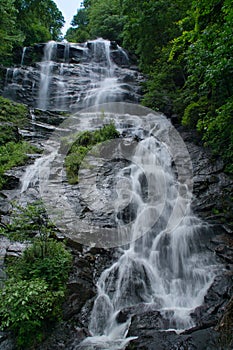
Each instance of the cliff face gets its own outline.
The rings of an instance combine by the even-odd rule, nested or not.
[[[71,112],[75,112],[85,107],[89,107],[96,103],[123,101],[137,103],[141,97],[139,83],[143,79],[139,72],[131,64],[126,54],[116,44],[101,42],[95,43],[91,42],[83,45],[74,45],[50,43],[49,45],[41,44],[25,50],[20,66],[7,70],[3,92],[4,95],[38,109],[31,110],[31,118],[28,125],[18,130],[21,136],[44,149],[53,132],[59,132],[59,128]],[[206,294],[202,305],[194,309],[191,316],[196,326],[179,334],[174,331],[169,331],[167,321],[158,307],[148,309],[148,305],[142,302],[132,306],[122,308],[116,319],[119,325],[132,318],[127,336],[138,337],[127,344],[127,349],[213,349],[231,349],[232,303],[233,282],[232,277],[233,254],[232,209],[233,181],[222,170],[221,160],[212,163],[210,154],[198,144],[198,135],[177,127],[187,147],[193,167],[193,189],[194,197],[192,203],[193,211],[207,223],[202,228],[201,236],[204,241],[200,243],[201,249],[210,250],[220,266],[222,264],[221,273],[216,278]],[[49,331],[48,338],[37,349],[43,350],[62,349],[70,350],[78,349],[82,340],[90,336],[89,325],[94,302],[97,294],[96,284],[102,272],[120,258],[122,252],[115,248],[102,248],[86,246],[68,236],[67,243],[74,257],[74,265],[68,284],[68,293],[64,308],[63,321],[53,330]],[[9,180],[8,185],[1,191],[0,212],[2,225],[9,221],[12,208],[11,201],[20,199],[23,203],[30,203],[39,198],[39,179],[36,173],[36,166],[40,165],[40,161],[34,163],[36,155],[31,155],[30,164],[12,170],[7,173]],[[112,162],[104,167],[100,164],[98,188],[104,191],[111,190],[117,171],[126,165],[121,159],[117,164]],[[128,113],[121,124],[121,137],[129,142],[141,143],[143,137],[141,131],[136,134],[132,119]],[[6,256],[20,255],[25,246],[14,245],[1,236],[1,264]],[[82,199],[77,205],[77,216],[92,221],[93,212]],[[94,221],[97,226],[111,226],[112,218],[106,211],[95,215]],[[80,186],[65,184],[65,195],[73,202],[80,196]],[[15,345],[7,333],[0,333],[0,350],[13,350]],[[25,174],[33,174],[31,178],[25,179]],[[58,233],[58,239],[63,239],[62,235]],[[31,172],[26,171],[31,165]],[[135,272],[134,281],[138,278]],[[22,192],[23,180],[25,185]],[[90,207],[93,202],[89,199]],[[91,124],[91,128],[97,127]]]

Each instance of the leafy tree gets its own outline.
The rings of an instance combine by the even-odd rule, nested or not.
[[[86,1],[83,8],[77,10],[77,14],[76,15],[75,14],[71,23],[72,27],[67,30],[65,37],[65,39],[71,42],[83,42],[87,41],[90,37],[88,26],[89,20],[88,13],[88,9],[89,5]]]
[[[122,42],[122,34],[123,28],[125,21],[125,19],[122,13],[122,1],[118,0],[97,0],[91,4],[89,12],[89,25],[90,33],[92,37],[103,37],[104,39],[115,40],[120,43]]]
[[[228,0],[222,1],[216,0],[208,1],[192,1],[192,9],[188,11],[186,16],[179,24],[183,30],[182,35],[174,39],[170,57],[173,61],[178,60],[184,65],[187,73],[187,79],[180,95],[180,99],[177,99],[178,112],[183,114],[183,124],[192,127],[197,127],[203,134],[203,139],[207,145],[211,146],[214,153],[222,156],[226,163],[226,170],[232,171],[233,152],[232,147],[233,118],[232,111],[233,77],[233,30],[232,26],[233,12],[232,3]],[[190,29],[190,22],[192,25]]]
[[[15,0],[15,6],[18,11],[17,18],[17,24],[19,28],[25,35],[24,45],[27,46],[37,42],[42,42],[50,40],[58,40],[61,36],[61,29],[64,23],[64,19],[60,10],[58,9],[56,4],[51,0]]]
[[[123,42],[122,41],[122,34],[124,23],[125,18],[122,13],[122,0],[97,0],[94,2],[87,0],[82,3],[84,7],[78,10],[71,23],[73,28],[68,29],[65,38],[72,41],[81,41],[89,39],[93,39],[97,37],[103,37],[104,39],[115,40],[119,43]]]
[[[43,339],[43,334],[48,326],[55,322],[60,313],[60,299],[64,297],[64,291],[51,291],[49,288],[47,283],[43,279],[23,280],[16,281],[15,279],[9,279],[4,288],[0,292],[0,308],[1,330],[8,329],[12,330],[17,337],[17,348],[22,349],[29,348]]]
[[[143,1],[123,0],[123,12],[126,17],[123,35],[123,45],[132,49],[139,55],[139,63],[144,72],[150,72],[156,64],[156,60],[161,56],[161,50],[168,45],[171,40],[178,35],[179,31],[175,22],[182,18],[182,14],[186,11],[189,1],[186,2],[182,1],[161,0],[157,1],[151,0]]]
[[[17,13],[16,9],[14,5],[14,0],[6,0],[0,2],[0,11],[1,15],[0,20],[0,39],[1,43],[0,48],[0,57],[1,63],[8,64],[14,45],[21,45],[23,41],[24,37],[22,33],[16,29],[16,21]]]

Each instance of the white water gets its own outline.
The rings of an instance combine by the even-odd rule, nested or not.
[[[40,84],[38,100],[38,108],[43,110],[47,110],[46,109],[48,105],[49,93],[49,87],[51,79],[51,71],[53,66],[53,62],[52,60],[53,56],[56,51],[57,43],[53,41],[51,41],[46,44],[44,51],[44,55],[43,59],[41,63]]]
[[[124,348],[131,339],[126,337],[131,322],[130,318],[124,323],[118,323],[117,318],[120,311],[132,306],[146,304],[150,310],[159,310],[164,319],[164,329],[175,329],[177,332],[192,327],[194,323],[190,315],[193,309],[202,304],[205,295],[215,276],[215,263],[210,255],[201,246],[203,223],[192,214],[190,207],[191,194],[188,187],[179,181],[172,167],[172,158],[168,148],[164,142],[160,141],[159,133],[166,132],[166,123],[163,130],[152,130],[144,135],[144,140],[138,143],[131,164],[123,169],[118,174],[118,183],[127,184],[127,192],[121,186],[116,190],[117,196],[115,209],[119,235],[124,235],[127,225],[124,216],[124,208],[128,200],[131,210],[131,233],[132,239],[130,244],[122,250],[119,260],[101,274],[97,284],[98,292],[91,315],[89,327],[92,337],[87,338],[78,348],[83,349],[119,350]],[[82,98],[82,105],[87,107],[110,101],[117,101],[121,98],[123,90],[117,79],[117,66],[110,60],[110,43],[103,40],[98,40],[94,42],[93,63],[89,64],[88,77],[92,82],[90,89],[77,100],[77,106]],[[56,46],[54,42],[50,42],[46,47],[44,59],[41,66],[41,91],[39,97],[39,107],[45,110],[49,96],[49,87],[51,76],[52,63],[51,59]],[[49,164],[55,156],[55,150],[53,145],[50,154],[38,159],[33,165],[29,167],[22,181],[22,193],[38,182],[39,171],[46,173]],[[57,94],[57,108],[66,104],[62,95]],[[66,89],[64,80],[59,80],[61,90]],[[80,69],[85,77],[87,66],[83,65]],[[60,72],[63,76],[65,66],[62,63]]]
[[[21,66],[24,64],[24,60],[27,48],[28,47],[24,47],[23,50],[21,60],[21,64],[20,62]]]
[[[180,192],[178,181],[172,170],[172,160],[166,146],[151,135],[138,144],[133,160],[131,165],[119,172],[119,179],[128,181],[128,188],[130,192],[130,202],[134,210],[133,237],[132,242],[123,252],[118,261],[103,272],[97,283],[98,293],[93,307],[89,329],[92,335],[80,345],[79,349],[96,349],[107,350],[124,349],[126,343],[132,339],[127,337],[127,331],[130,324],[130,317],[126,323],[117,323],[117,317],[120,311],[131,306],[146,304],[149,310],[159,310],[164,319],[164,330],[173,329],[178,332],[191,327],[195,325],[190,315],[191,311],[203,303],[204,297],[216,274],[216,267],[213,257],[202,249],[200,242],[203,223],[192,214],[189,206],[191,195],[188,189]],[[120,235],[124,230],[125,224],[118,211],[118,227]],[[141,183],[142,175],[148,180],[148,191],[146,195]],[[118,192],[118,203],[124,203],[125,190]],[[177,202],[180,209],[176,212],[176,216],[169,222],[173,209]],[[146,233],[142,238],[134,240],[141,235],[143,229]]]

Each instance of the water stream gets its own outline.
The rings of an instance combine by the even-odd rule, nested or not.
[[[118,260],[102,273],[97,283],[98,292],[91,315],[89,329],[92,336],[83,341],[77,349],[88,349],[115,350],[124,349],[132,337],[126,338],[131,319],[130,315],[123,320],[119,317],[125,310],[136,307],[159,311],[163,320],[162,330],[174,330],[178,333],[195,325],[190,313],[197,307],[202,304],[205,296],[216,275],[216,263],[211,253],[207,252],[201,242],[201,236],[205,227],[204,223],[192,214],[190,207],[192,196],[188,187],[181,189],[186,185],[181,185],[172,165],[172,157],[166,144],[159,140],[158,132],[151,129],[148,136],[144,135],[143,139],[137,145],[132,157],[131,164],[120,170],[117,176],[118,189],[115,209],[119,235],[129,228],[128,221],[133,222],[130,226],[131,234],[131,241],[123,250]],[[130,217],[125,217],[126,197],[130,206]],[[163,127],[168,127],[166,121]],[[175,207],[178,208],[173,216]]]
[[[185,169],[185,159],[182,155],[183,150],[175,147],[174,154],[171,150],[173,146],[162,137],[170,127],[164,116],[157,115],[153,122],[144,130],[137,122],[141,117],[122,113],[109,115],[109,120],[113,120],[121,132],[126,129],[127,119],[131,123],[129,135],[130,143],[137,135],[137,141],[134,145],[129,164],[121,168],[116,176],[118,186],[115,190],[114,208],[118,234],[123,235],[130,230],[130,241],[123,247],[119,248],[119,260],[114,262],[109,268],[103,271],[97,283],[98,292],[90,317],[89,330],[92,336],[84,340],[76,349],[89,349],[116,350],[123,349],[132,338],[127,336],[131,320],[130,312],[127,318],[120,321],[119,316],[125,309],[144,306],[151,310],[159,310],[163,323],[163,329],[179,332],[195,325],[191,315],[192,310],[203,303],[204,297],[216,274],[216,264],[212,255],[206,251],[201,236],[205,225],[193,215],[190,207],[192,195],[191,189],[185,181],[177,175],[177,168]],[[69,63],[70,47],[67,43],[64,52],[64,62],[54,64],[57,47],[56,42],[50,42],[45,48],[43,60],[40,64],[40,87],[38,97],[38,105],[41,110],[52,106],[56,109],[67,110],[76,110],[102,104],[128,100],[129,93],[134,89],[123,81],[122,74],[135,75],[127,68],[119,67],[112,59],[112,51],[110,42],[100,39],[82,46],[83,54],[89,61],[83,61],[75,67]],[[51,145],[50,154],[46,154],[29,167],[22,180],[22,194],[30,187],[35,186],[38,181],[40,170],[46,171],[56,156],[56,143]],[[75,98],[72,103],[70,98],[71,88],[68,71],[70,66],[76,73],[76,79],[86,84],[86,88],[80,89],[80,85],[74,93]],[[145,126],[151,116],[149,112],[142,118]],[[52,92],[51,83],[56,78],[56,90]],[[127,55],[119,46],[118,49],[127,61]],[[84,112],[81,117],[87,120],[90,114]],[[176,150],[181,156],[174,155]],[[134,102],[138,101],[134,94]]]

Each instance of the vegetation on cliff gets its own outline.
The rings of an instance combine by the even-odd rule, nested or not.
[[[7,181],[7,177],[5,176],[5,172],[10,169],[16,166],[23,165],[29,158],[28,154],[37,153],[38,149],[27,142],[23,140],[18,130],[18,127],[23,127],[27,123],[28,119],[28,115],[29,111],[27,107],[21,104],[15,103],[7,99],[0,97],[0,164],[0,190]]]
[[[175,113],[184,126],[197,129],[201,134],[205,145],[211,148],[215,156],[221,156],[225,163],[225,170],[232,173],[233,169],[233,64],[233,9],[231,0],[215,0],[207,1],[187,0],[189,1],[153,0],[116,0],[112,1],[100,0],[95,1],[85,0],[82,7],[73,18],[72,27],[67,31],[66,39],[73,41],[80,41],[100,36],[111,40],[115,40],[126,48],[137,54],[140,69],[149,77],[144,85],[144,93],[143,104],[156,110],[160,110],[170,116]]]
[[[40,202],[36,203],[25,208],[16,207],[13,216],[14,220],[3,229],[1,229],[1,233],[12,239],[26,241],[28,246],[21,257],[8,259],[6,271],[9,277],[6,282],[4,287],[0,292],[0,322],[2,330],[11,330],[16,338],[17,349],[34,348],[34,345],[43,340],[46,335],[48,330],[58,321],[62,318],[62,305],[66,292],[66,284],[72,264],[72,258],[70,253],[66,249],[63,243],[59,242],[52,238],[54,228],[48,220],[44,209]]]
[[[96,145],[115,138],[119,137],[119,134],[115,127],[116,126],[112,123],[104,125],[104,126],[98,130],[92,131],[84,131],[77,134],[75,138],[75,141],[70,144],[70,148],[66,157],[65,161],[65,165],[68,179],[69,183],[74,184],[78,182],[78,171],[85,157],[90,150]],[[64,139],[63,144],[67,143],[67,141],[69,146],[69,140]]]

